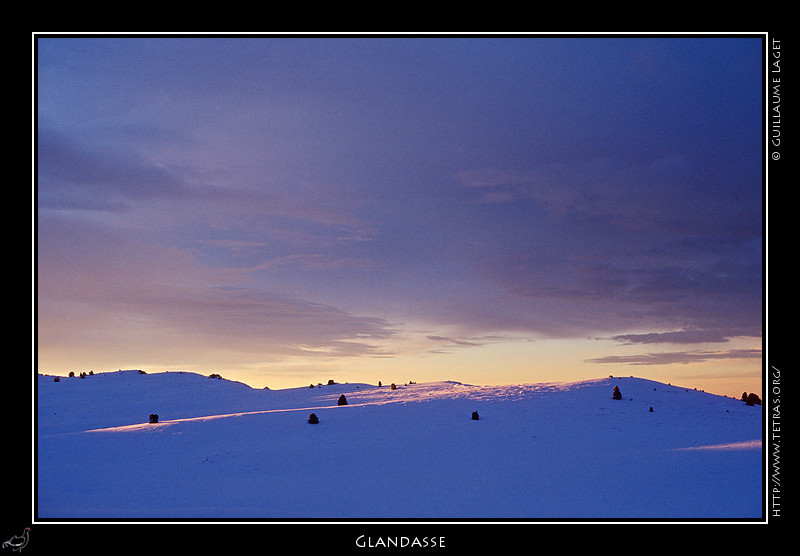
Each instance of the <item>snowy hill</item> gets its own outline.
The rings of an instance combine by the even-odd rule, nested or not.
[[[132,370],[74,378],[37,377],[36,515],[38,519],[240,518],[293,520],[316,519],[597,519],[749,519],[762,517],[762,409],[733,399],[638,378],[618,377],[578,382],[482,387],[450,382],[399,385],[396,390],[364,384],[338,384],[280,390],[255,390],[244,384],[187,373],[140,374]],[[619,386],[623,399],[611,399],[613,386]],[[319,425],[306,422],[311,412],[319,416]],[[159,423],[147,423],[151,412],[159,414]],[[348,404],[336,405],[343,393]]]

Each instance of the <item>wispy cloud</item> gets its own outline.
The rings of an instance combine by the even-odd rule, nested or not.
[[[762,351],[758,349],[739,349],[724,351],[704,351],[700,350],[692,351],[666,352],[641,354],[637,355],[612,355],[586,360],[591,363],[608,364],[649,365],[662,365],[698,363],[716,360],[739,359],[758,359],[762,357]]]
[[[383,341],[393,338],[397,332],[388,322],[378,318],[354,315],[332,306],[291,298],[275,293],[234,288],[143,286],[122,291],[111,300],[104,296],[94,299],[86,297],[70,299],[63,293],[57,303],[48,296],[39,301],[39,341],[48,352],[68,338],[71,350],[78,347],[107,355],[111,361],[114,356],[113,347],[129,342],[131,346],[146,344],[150,350],[172,361],[190,356],[202,360],[225,352],[267,359],[279,356],[336,357],[380,356],[388,353]],[[61,335],[56,331],[76,324],[82,328],[82,336]],[[81,307],[80,314],[64,314],[60,307]],[[141,357],[151,357],[153,353],[143,353]]]
[[[128,150],[85,145],[65,134],[41,125],[37,131],[37,193],[40,208],[72,208],[119,211],[128,208],[131,202],[155,198],[167,199],[196,194],[181,178],[166,168],[157,166]]]
[[[325,353],[339,357],[372,356],[386,353],[385,341],[394,337],[397,331],[394,325],[381,318],[354,314],[330,304],[316,302],[281,290],[271,290],[252,282],[247,268],[235,269],[206,266],[189,252],[152,242],[152,238],[132,237],[124,231],[51,216],[40,220],[40,233],[49,240],[40,246],[37,307],[38,341],[43,353],[63,348],[102,352],[112,351],[125,344],[169,356],[170,361],[190,354],[201,359],[216,353],[237,353],[266,358],[280,355],[310,355]]]
[[[37,196],[40,209],[74,209],[119,212],[137,210],[152,210],[151,203],[167,206],[171,219],[162,221],[161,225],[176,225],[189,221],[196,225],[201,217],[206,217],[209,223],[236,226],[236,222],[253,227],[257,215],[263,218],[267,216],[321,227],[327,235],[348,241],[370,239],[374,233],[374,225],[354,213],[360,203],[356,193],[348,188],[306,183],[274,184],[269,179],[258,181],[228,176],[223,179],[203,168],[202,160],[197,160],[194,167],[176,159],[172,164],[154,160],[142,149],[114,143],[104,144],[83,140],[53,129],[46,124],[40,124],[37,133]],[[213,214],[208,214],[208,208],[213,206]]]
[[[440,343],[444,344],[448,346],[467,347],[473,347],[481,345],[481,343],[469,340],[459,339],[455,339],[447,337],[435,335],[429,335],[425,337],[431,341]]]
[[[660,344],[664,343],[673,344],[720,343],[729,342],[732,334],[732,330],[716,329],[705,329],[703,330],[683,330],[675,331],[617,335],[610,337],[611,340],[626,344]]]

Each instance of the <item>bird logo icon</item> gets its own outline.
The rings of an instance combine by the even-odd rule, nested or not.
[[[21,536],[14,536],[10,539],[4,542],[2,545],[3,548],[12,548],[12,550],[19,552],[28,544],[30,528],[26,527],[23,532]]]

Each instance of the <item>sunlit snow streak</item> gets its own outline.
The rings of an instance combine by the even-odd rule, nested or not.
[[[301,411],[317,411],[342,407],[351,407],[370,406],[397,403],[422,402],[437,399],[455,399],[467,397],[474,400],[495,399],[500,396],[510,399],[514,399],[534,391],[546,391],[551,385],[534,385],[490,387],[481,387],[466,385],[456,382],[436,382],[426,384],[402,386],[393,391],[386,387],[369,391],[353,392],[347,395],[357,395],[362,402],[351,402],[346,406],[310,406],[270,409],[220,414],[165,420],[154,423],[140,423],[86,430],[82,432],[130,432],[152,430],[180,423],[211,420],[260,414]],[[338,398],[338,393],[321,398]]]
[[[386,387],[347,393],[358,400],[345,406],[310,406],[281,408],[219,414],[164,420],[154,423],[140,423],[86,430],[82,432],[132,432],[158,429],[180,423],[211,420],[260,414],[302,411],[317,411],[342,407],[358,407],[402,403],[416,403],[437,400],[451,400],[468,398],[474,401],[495,401],[501,399],[510,401],[539,396],[561,391],[576,390],[596,384],[599,380],[587,380],[582,382],[564,383],[556,382],[550,383],[514,385],[476,386],[453,381],[448,381],[403,385],[394,390]],[[338,393],[319,398],[322,400],[338,398]]]
[[[762,440],[754,440],[721,444],[676,448],[675,451],[711,450],[736,450],[759,449],[762,447]]]
[[[250,415],[299,411],[317,411],[327,409],[334,409],[337,407],[348,407],[346,406],[319,406],[315,407],[286,408],[222,414],[160,421],[157,423],[143,423],[87,430],[82,432],[131,432],[145,430],[151,430],[180,423],[199,421],[205,421]],[[369,404],[352,404],[351,407],[355,407]]]

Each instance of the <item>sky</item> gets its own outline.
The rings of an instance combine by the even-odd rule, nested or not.
[[[398,383],[452,380],[472,384],[533,383],[633,375],[728,395],[761,391],[763,300],[763,48],[761,36],[331,36],[73,36],[35,37],[35,365],[41,374],[128,369],[214,373],[258,387],[285,388],[328,382]]]

